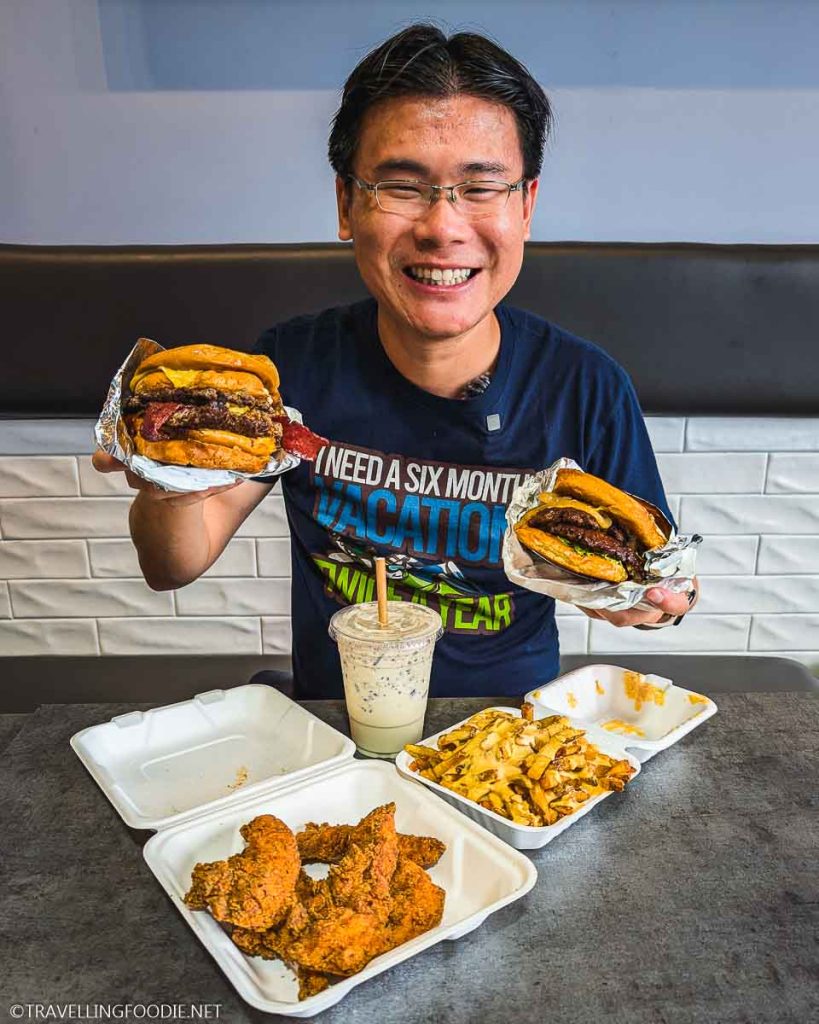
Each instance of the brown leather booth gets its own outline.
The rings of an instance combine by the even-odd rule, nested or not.
[[[691,244],[529,243],[522,273],[507,301],[548,318],[606,348],[631,374],[645,412],[650,414],[815,416],[819,411],[819,360],[816,349],[819,320],[819,246],[735,246]],[[365,297],[350,247],[339,244],[118,247],[65,247],[0,245],[0,295],[6,340],[0,386],[0,416],[95,417],[114,371],[139,335],[151,337],[168,347],[198,341],[248,348],[263,329],[286,318]]]

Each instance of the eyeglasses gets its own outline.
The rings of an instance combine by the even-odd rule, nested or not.
[[[387,180],[371,184],[351,175],[347,179],[352,181],[361,189],[374,193],[377,205],[383,212],[399,214],[410,219],[421,219],[442,193],[465,216],[472,220],[498,215],[505,207],[511,193],[522,190],[526,178],[512,184],[490,180],[466,181],[455,185],[441,186],[414,180]]]

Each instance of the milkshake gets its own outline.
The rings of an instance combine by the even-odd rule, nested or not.
[[[370,756],[391,757],[401,751],[406,743],[414,743],[422,738],[434,644],[443,632],[440,614],[423,605],[393,601],[388,604],[389,620],[387,625],[379,625],[377,601],[349,606],[334,614],[328,628],[339,649],[351,735],[360,753]]]

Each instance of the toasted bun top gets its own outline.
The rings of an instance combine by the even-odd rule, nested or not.
[[[595,506],[628,528],[648,550],[665,544],[667,537],[647,508],[634,498],[598,477],[578,470],[560,468],[557,472],[553,493],[564,495],[579,499]]]
[[[131,389],[134,390],[141,377],[162,367],[181,370],[240,371],[254,374],[261,379],[271,393],[276,393],[280,381],[278,372],[274,364],[267,356],[248,353],[203,343],[162,350],[151,355],[139,365],[131,380]]]

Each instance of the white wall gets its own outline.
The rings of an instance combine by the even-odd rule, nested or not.
[[[433,16],[450,28],[486,30],[528,64],[552,97],[558,119],[534,227],[534,239],[755,242],[811,242],[817,239],[816,179],[819,172],[819,4],[812,0],[516,0],[508,2],[320,0],[4,0],[0,7],[0,241],[35,243],[322,242],[335,237],[335,215],[325,139],[344,77],[366,50],[410,21]]]

